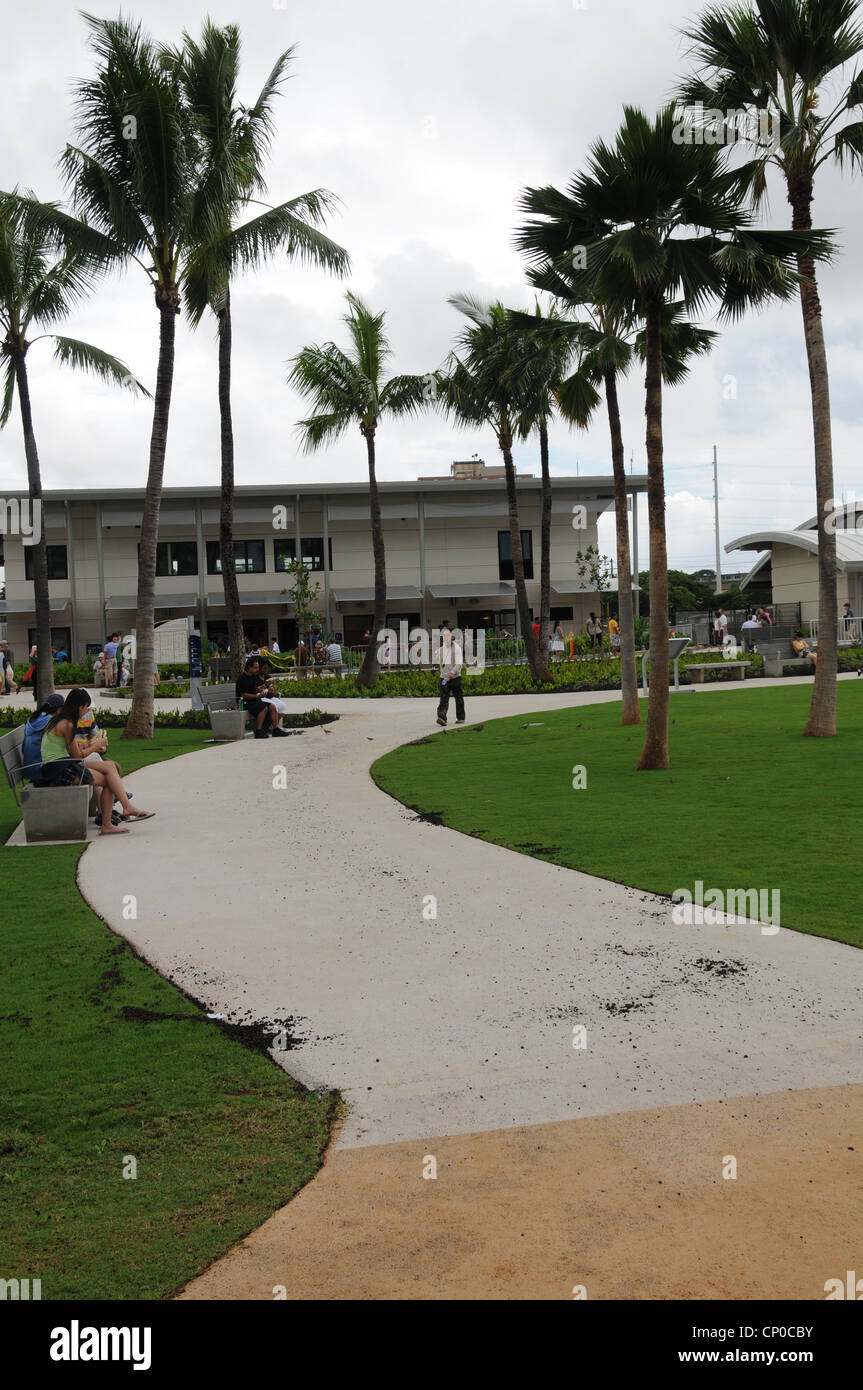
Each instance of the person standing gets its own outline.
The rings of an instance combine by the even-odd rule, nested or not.
[[[111,687],[117,687],[117,653],[120,634],[112,632],[103,649],[106,659],[106,686]]]
[[[591,654],[595,655],[598,649],[601,655],[602,647],[602,622],[592,610],[589,617],[586,627],[587,633],[591,640]]]
[[[564,637],[560,621],[558,620],[554,627],[550,649],[552,660],[557,661],[562,661],[564,657]]]
[[[277,639],[274,638],[270,646],[270,650],[273,654],[280,655],[280,646]]]
[[[612,656],[619,656],[620,652],[621,643],[619,623],[615,616],[611,616],[609,622],[609,631],[611,652]]]
[[[437,724],[446,727],[450,696],[454,697],[456,709],[456,724],[465,723],[465,707],[462,683],[463,653],[461,645],[447,629],[441,633],[441,642],[439,660],[440,675],[439,682],[439,699],[437,711]]]
[[[845,602],[843,606],[842,617],[843,628],[845,640],[850,641],[853,639],[853,627],[854,615],[849,602]]]
[[[724,646],[728,625],[728,617],[721,608],[717,610],[714,622],[714,639],[715,645],[721,648]]]
[[[0,693],[7,694],[17,692],[18,688],[14,681],[14,654],[5,640],[0,643]]]

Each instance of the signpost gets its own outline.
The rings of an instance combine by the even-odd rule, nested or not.
[[[195,620],[193,616],[189,616],[187,620],[188,624],[188,648],[191,708],[196,711],[203,708],[201,689],[203,672],[202,653],[202,640],[200,632],[195,629]]]

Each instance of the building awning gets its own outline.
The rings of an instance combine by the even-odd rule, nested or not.
[[[291,594],[289,590],[283,592],[279,590],[264,590],[256,591],[239,589],[240,607],[259,606],[285,605],[291,603]],[[208,594],[206,599],[207,609],[225,608],[224,590]]]
[[[198,601],[198,594],[176,594],[156,595],[154,605],[155,609],[180,608],[196,608]],[[117,611],[137,611],[137,596],[112,596],[106,600],[106,609]]]
[[[514,600],[515,596],[514,584],[501,581],[490,581],[485,583],[439,584],[429,586],[428,591],[430,597],[437,599],[449,599],[496,598]]]
[[[7,614],[35,614],[35,603],[33,599],[25,599],[23,600],[0,600],[0,616]],[[71,600],[67,598],[50,598],[50,612],[61,612],[69,607]]]
[[[745,549],[760,550],[772,549],[775,545],[784,545],[800,549],[813,557],[818,556],[818,531],[801,529],[789,531],[766,531],[744,535],[727,543],[724,548],[726,552]],[[863,531],[836,528],[836,549],[837,569],[842,570],[863,570]]]
[[[333,592],[333,598],[338,603],[358,603],[374,601],[374,587],[367,588],[341,589]],[[421,601],[421,592],[416,586],[392,586],[388,585],[386,595],[388,601],[412,600],[417,602]]]

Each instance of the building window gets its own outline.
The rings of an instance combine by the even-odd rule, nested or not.
[[[514,571],[510,531],[498,531],[499,569],[499,579],[504,580],[514,580]],[[521,537],[524,565],[524,576],[526,580],[534,577],[533,565],[532,532],[528,530],[521,530]]]
[[[198,561],[197,544],[192,541],[157,542],[156,577],[195,576],[198,572]]]
[[[67,555],[66,545],[46,545],[48,580],[64,580],[68,578]],[[24,546],[25,564],[25,576],[27,580],[33,580],[33,546]]]
[[[67,660],[71,659],[71,629],[67,627],[52,627],[50,629],[52,651],[59,654],[65,652]],[[37,641],[37,631],[36,627],[29,627],[28,632],[28,643],[31,648]]]
[[[234,542],[234,551],[236,571],[240,574],[257,573],[265,573],[265,545],[263,540],[239,540]],[[208,541],[206,545],[207,555],[207,573],[221,575],[220,541]]]
[[[573,620],[573,606],[558,606],[556,607],[550,607],[550,611],[549,615],[552,623],[559,621],[564,622]]]
[[[324,571],[324,553],[323,538],[301,538],[302,564],[312,571]],[[296,540],[289,538],[274,539],[274,568],[276,573],[286,573],[296,554]],[[328,567],[332,572],[332,539],[328,537]]]

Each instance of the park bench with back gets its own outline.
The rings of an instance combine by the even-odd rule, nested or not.
[[[41,787],[28,786],[24,772],[23,755],[24,723],[0,738],[0,756],[9,786],[22,812],[26,842],[30,844],[48,841],[84,841],[87,837],[87,827],[92,788],[88,785]]]
[[[239,740],[245,736],[247,713],[238,707],[234,682],[211,685],[201,685],[199,689],[200,707],[206,709],[209,714],[214,740],[218,742]],[[193,700],[193,707],[198,703]]]
[[[772,637],[768,639],[755,641],[755,650],[763,658],[765,675],[776,678],[781,677],[786,667],[805,668],[812,668],[813,664],[808,656],[797,656],[794,651],[791,637],[781,638]]]

